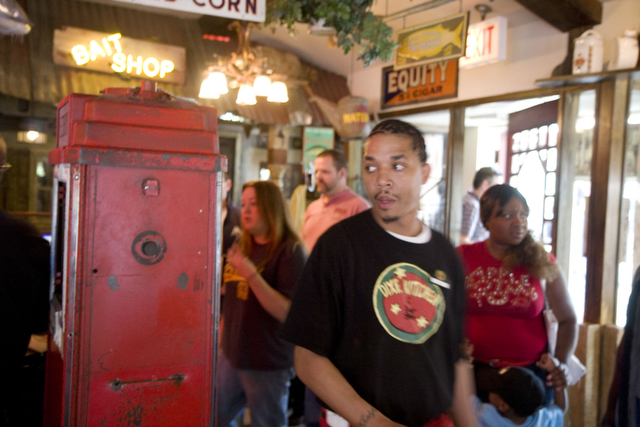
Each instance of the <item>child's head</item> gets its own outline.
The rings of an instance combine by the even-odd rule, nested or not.
[[[508,367],[500,370],[488,369],[482,372],[483,376],[482,383],[489,393],[489,401],[504,415],[510,408],[516,416],[527,417],[533,414],[545,404],[545,391],[541,379],[528,369],[520,367]]]

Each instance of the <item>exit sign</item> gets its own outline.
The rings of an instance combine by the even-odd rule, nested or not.
[[[459,69],[471,68],[506,60],[507,25],[507,19],[504,17],[496,17],[469,26],[467,34],[467,39],[465,55],[459,59]]]

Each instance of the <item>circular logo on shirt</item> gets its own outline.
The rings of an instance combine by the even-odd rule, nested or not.
[[[408,263],[399,263],[390,266],[381,273],[376,282],[373,293],[373,303],[376,315],[380,323],[389,334],[400,341],[417,344],[425,343],[439,328],[442,322],[446,304],[442,292],[438,286],[432,283],[430,275],[416,266]]]

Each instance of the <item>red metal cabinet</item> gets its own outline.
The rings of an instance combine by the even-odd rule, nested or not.
[[[219,156],[216,110],[177,100],[145,83],[142,89],[107,89],[102,96],[69,95],[58,107],[58,147],[50,153],[49,160],[54,166],[54,186],[57,196],[53,217],[50,349],[48,354],[45,400],[45,426],[213,426],[213,386],[220,269],[220,198],[221,172],[226,169],[226,158]]]

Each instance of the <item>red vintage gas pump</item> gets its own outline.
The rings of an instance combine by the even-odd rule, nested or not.
[[[219,156],[216,110],[179,100],[156,90],[154,83],[144,81],[141,89],[106,89],[102,96],[70,95],[58,104],[57,145],[48,158],[54,167],[54,188],[58,196],[53,210],[50,350],[48,354],[45,400],[45,426],[214,426],[214,364],[217,334],[220,257],[221,174],[226,168],[226,158]]]

